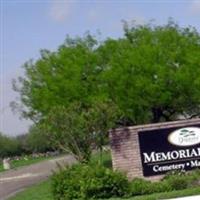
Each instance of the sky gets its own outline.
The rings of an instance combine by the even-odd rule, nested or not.
[[[19,113],[12,112],[10,106],[10,102],[14,101],[20,97],[12,89],[12,80],[23,75],[23,70],[22,65],[30,59],[36,60],[39,56],[40,49],[48,49],[53,51],[64,42],[67,34],[72,37],[79,36],[83,36],[86,31],[90,31],[90,33],[95,34],[101,32],[100,40],[102,40],[108,37],[118,38],[123,36],[122,19],[130,22],[134,20],[137,24],[143,24],[148,22],[153,19],[155,24],[165,24],[170,16],[182,26],[186,26],[190,25],[195,27],[200,32],[200,0],[89,0],[24,0],[0,0],[0,132],[12,136],[26,133],[31,123],[29,120],[21,119]]]

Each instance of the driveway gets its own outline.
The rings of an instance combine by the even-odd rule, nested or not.
[[[70,164],[74,162],[76,162],[75,161],[72,156],[67,156],[58,158],[50,160],[44,161],[43,161],[39,163],[28,166],[22,167],[18,169],[14,170],[8,170],[10,171],[0,173],[0,200],[5,200],[17,193],[30,186],[48,178],[58,167],[58,162],[60,166],[61,165]]]

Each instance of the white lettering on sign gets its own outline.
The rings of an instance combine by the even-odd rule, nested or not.
[[[157,162],[166,161],[182,159],[187,158],[200,157],[200,148],[192,149],[190,149],[169,151],[165,153],[166,152],[151,152],[150,154],[146,153],[143,153],[144,161],[144,163],[148,163]]]
[[[183,164],[175,164],[162,166],[156,165],[153,166],[153,171],[156,172],[162,172],[174,170],[184,170],[185,166],[184,162]]]
[[[191,161],[191,167],[200,167],[200,161],[196,160],[195,161]]]

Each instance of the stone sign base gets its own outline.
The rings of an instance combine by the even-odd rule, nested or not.
[[[142,162],[140,154],[140,148],[139,143],[138,132],[142,131],[159,130],[167,128],[179,128],[188,126],[190,127],[200,125],[200,119],[195,119],[191,120],[183,120],[171,122],[161,123],[157,123],[153,124],[143,125],[128,127],[121,128],[110,130],[110,135],[109,133],[111,148],[112,162],[114,170],[118,170],[126,173],[128,178],[131,179],[138,177],[139,178],[144,178],[153,181],[159,180],[164,176],[162,175],[158,175],[154,176],[144,177],[143,173],[143,169]],[[162,141],[159,142],[162,143]]]

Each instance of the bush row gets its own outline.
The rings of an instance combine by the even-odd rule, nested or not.
[[[129,191],[129,183],[127,179],[123,174],[115,172],[108,168],[106,168],[100,165],[89,165],[79,164],[71,167],[67,167],[66,169],[61,171],[53,176],[53,191],[54,199],[59,200],[64,199],[68,200],[75,199],[96,199],[101,198],[120,197],[128,195]]]
[[[200,171],[195,171],[191,173],[176,173],[168,175],[160,182],[152,182],[145,180],[137,178],[129,182],[125,175],[119,172],[114,171],[101,165],[97,165],[91,164],[88,165],[84,164],[77,164],[62,170],[58,173],[54,174],[52,178],[52,187],[54,198],[55,200],[59,200],[84,199],[105,199],[113,197],[127,197],[141,195],[178,190],[188,188],[197,185],[200,178]]]
[[[24,154],[41,153],[55,150],[55,148],[52,148],[45,136],[46,135],[38,134],[40,133],[31,132],[31,133],[23,135],[21,135],[17,137],[11,137],[4,135],[0,133],[0,160],[3,158],[7,157],[11,157],[23,155]]]

